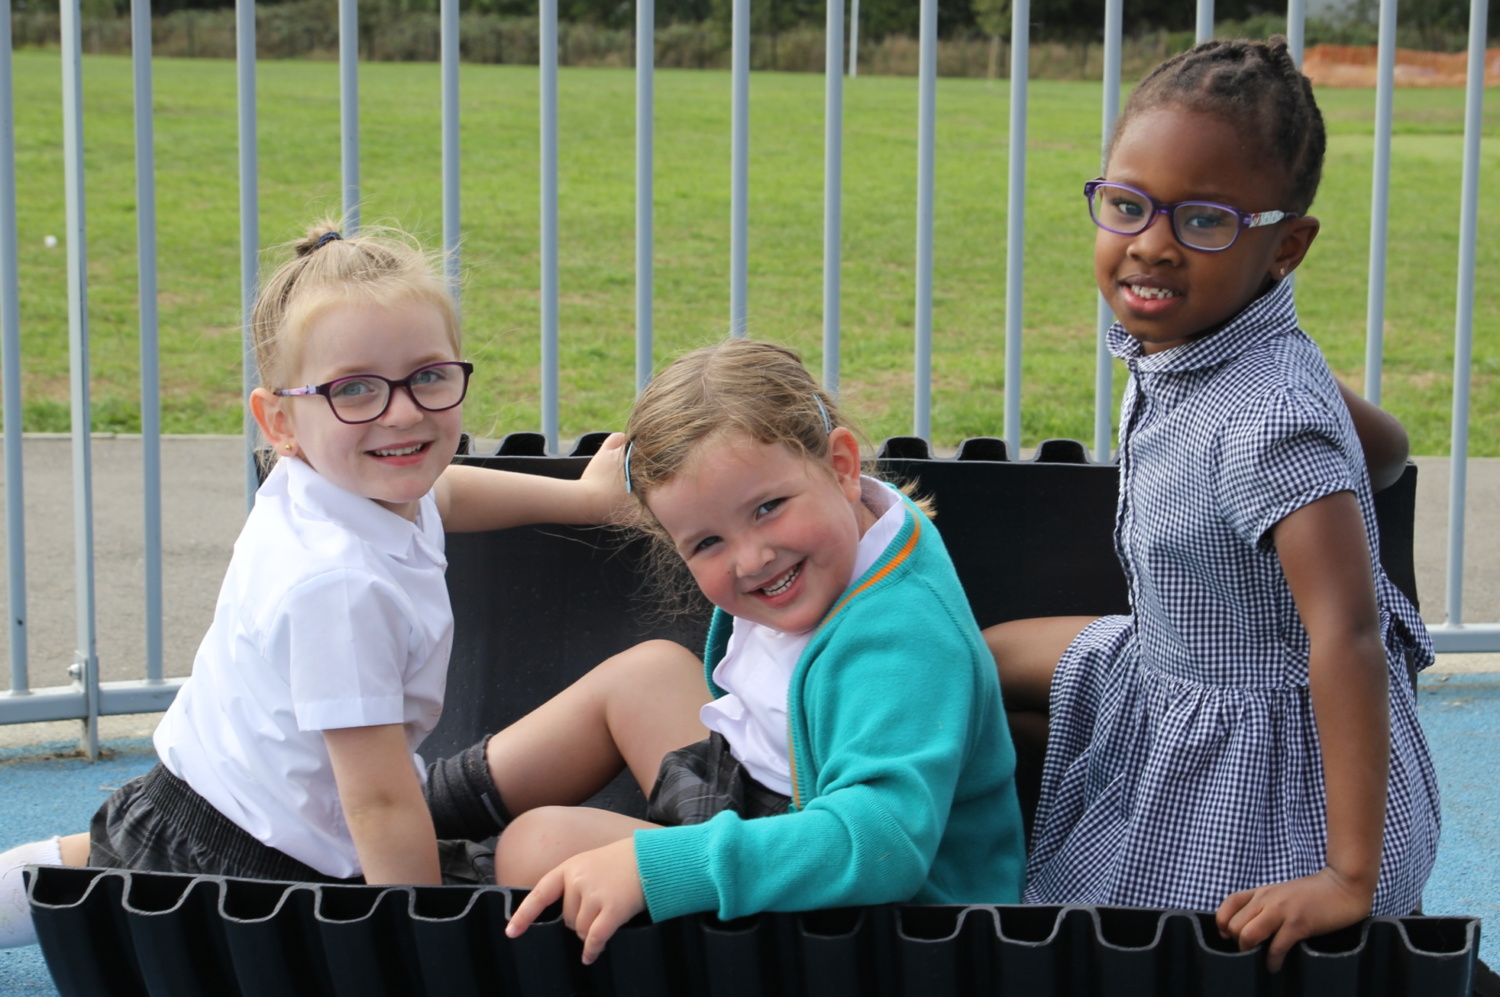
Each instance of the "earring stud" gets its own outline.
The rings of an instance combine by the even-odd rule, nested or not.
[[[283,445],[286,451],[290,452],[294,449],[293,444],[289,443]]]

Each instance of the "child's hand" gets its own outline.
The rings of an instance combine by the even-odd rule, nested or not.
[[[622,433],[617,432],[611,434],[602,444],[585,469],[580,480],[590,492],[598,510],[597,522],[612,523],[623,521],[627,515],[624,467],[624,455],[628,438]]]
[[[1278,972],[1292,946],[1303,939],[1349,926],[1368,916],[1372,907],[1373,885],[1365,886],[1353,882],[1327,866],[1314,875],[1231,894],[1221,905],[1215,916],[1221,937],[1237,940],[1240,950],[1247,951],[1268,940],[1267,963],[1272,972]]]
[[[587,966],[595,961],[614,932],[646,907],[635,855],[633,838],[627,838],[575,856],[544,875],[514,912],[506,928],[506,935],[513,939],[524,932],[548,905],[562,897],[564,922],[584,941],[582,961]]]

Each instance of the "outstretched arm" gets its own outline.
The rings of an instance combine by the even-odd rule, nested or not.
[[[1268,965],[1278,971],[1290,947],[1304,938],[1348,926],[1369,915],[1379,875],[1389,766],[1388,666],[1381,639],[1368,545],[1357,500],[1351,492],[1341,491],[1315,501],[1282,519],[1272,530],[1281,565],[1310,641],[1310,687],[1323,764],[1326,793],[1327,837],[1325,867],[1311,876],[1232,894],[1217,911],[1218,928],[1225,937],[1237,939],[1242,952],[1269,940]]]
[[[453,532],[492,530],[537,523],[595,524],[616,521],[625,499],[623,468],[624,434],[611,434],[577,480],[535,474],[503,471],[460,465],[449,466],[436,484],[436,501],[446,530]]]
[[[367,884],[441,884],[435,831],[406,742],[403,724],[388,724],[375,726],[328,729],[324,733],[345,817],[359,857]]]
[[[1379,491],[1395,483],[1404,472],[1409,454],[1409,440],[1405,428],[1396,417],[1366,400],[1339,381],[1340,392],[1349,411],[1364,454],[1373,491]]]

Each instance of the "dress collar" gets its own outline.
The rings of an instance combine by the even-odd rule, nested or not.
[[[1111,353],[1117,358],[1132,362],[1132,369],[1138,373],[1156,373],[1190,371],[1217,365],[1234,358],[1267,340],[1294,332],[1299,327],[1290,282],[1279,279],[1268,291],[1252,302],[1218,331],[1180,346],[1152,354],[1145,353],[1140,342],[1126,332],[1118,321],[1107,331],[1107,342]]]

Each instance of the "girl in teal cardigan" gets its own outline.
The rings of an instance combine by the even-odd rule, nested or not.
[[[465,783],[498,813],[516,813],[497,845],[497,879],[505,885],[533,887],[506,929],[513,938],[559,898],[566,923],[584,940],[583,962],[592,962],[616,929],[644,909],[654,920],[708,910],[727,920],[756,912],[887,903],[1013,903],[1019,900],[1024,864],[1022,825],[1013,787],[1014,758],[993,665],[938,532],[920,507],[893,488],[862,474],[858,441],[795,354],[769,344],[732,340],[685,355],[660,374],[639,398],[627,426],[626,487],[638,502],[644,527],[667,544],[716,608],[704,661],[669,641],[647,642],[605,662],[541,709],[435,772],[435,786]],[[650,795],[649,822],[576,806],[611,777],[623,761]]]

